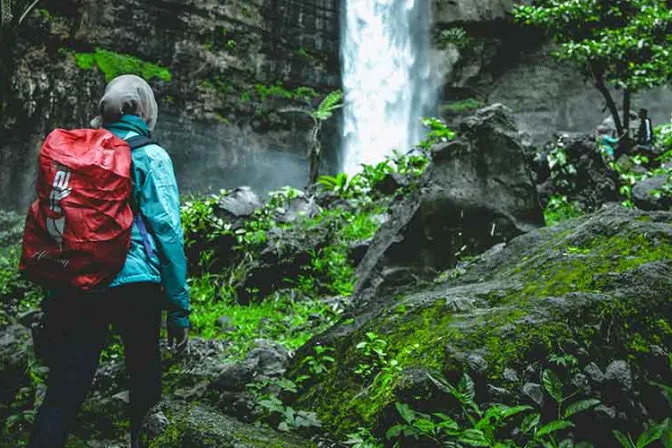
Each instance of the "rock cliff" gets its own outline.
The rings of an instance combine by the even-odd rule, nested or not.
[[[86,127],[104,88],[105,79],[142,62],[126,57],[131,56],[150,63],[147,68],[166,67],[170,74],[150,79],[160,106],[159,125],[155,136],[172,155],[183,191],[199,191],[246,184],[266,190],[289,184],[302,187],[308,174],[307,141],[310,124],[299,117],[278,114],[276,110],[288,101],[287,96],[311,98],[340,87],[338,62],[339,4],[337,0],[300,1],[296,0],[214,1],[192,0],[146,1],[42,1],[20,31],[11,86],[14,94],[8,105],[8,115],[0,127],[0,188],[4,193],[0,199],[0,207],[25,207],[32,194],[33,167],[40,141],[54,127]],[[326,139],[333,138],[334,130],[326,129]],[[325,159],[333,161],[333,155],[327,154]]]

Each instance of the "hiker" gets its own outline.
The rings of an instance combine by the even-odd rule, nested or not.
[[[105,145],[115,145],[114,151],[132,151],[123,155],[132,161],[128,173],[133,181],[124,183],[133,195],[126,200],[128,223],[130,234],[130,248],[120,262],[121,269],[111,281],[86,290],[67,287],[50,289],[43,306],[46,317],[45,328],[49,369],[46,397],[38,412],[29,443],[30,448],[59,448],[64,446],[96,372],[101,352],[106,342],[110,324],[119,334],[124,346],[126,366],[129,374],[131,447],[138,448],[142,422],[150,409],[160,401],[162,386],[161,362],[159,345],[162,309],[167,308],[167,331],[169,347],[181,352],[188,344],[189,304],[178,189],[171,160],[165,150],[148,139],[157,124],[158,109],[151,87],[138,76],[125,75],[111,80],[99,105],[100,115],[91,122],[93,130],[63,131],[58,135],[75,136],[81,131],[99,139]],[[61,211],[75,195],[77,170],[58,165],[49,202],[52,211]],[[68,229],[81,224],[66,213],[63,217],[47,220],[46,228],[61,247],[69,236]],[[72,283],[84,286],[94,284],[94,273],[90,267]],[[82,153],[91,157],[97,151],[107,154],[94,145]],[[105,217],[101,216],[101,221],[86,224],[88,230],[95,231]],[[27,272],[32,259],[39,260],[46,257],[32,257],[27,253],[25,263]],[[33,240],[24,233],[24,255]],[[48,138],[44,145],[58,146],[62,140]],[[105,199],[114,195],[114,191],[104,191]],[[114,257],[116,253],[111,250],[102,257]],[[116,222],[104,229],[113,232]],[[27,225],[34,226],[30,213]],[[89,191],[89,197],[101,192]],[[92,182],[103,180],[87,179]]]
[[[618,138],[615,138],[610,135],[610,130],[607,126],[601,125],[596,128],[596,136],[599,148],[602,153],[607,156],[608,160],[613,160],[615,157],[615,151],[620,143],[621,139],[626,135],[625,133]]]
[[[651,150],[652,148],[654,136],[652,122],[650,118],[648,118],[648,110],[641,108],[643,109],[639,109],[638,115],[640,122],[637,134],[637,143],[638,147],[642,149]]]

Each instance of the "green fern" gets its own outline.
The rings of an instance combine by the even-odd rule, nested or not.
[[[336,90],[328,94],[323,100],[314,114],[314,117],[319,120],[324,121],[328,119],[333,115],[333,111],[334,111],[344,106],[343,105],[342,100],[344,96],[340,90]]]

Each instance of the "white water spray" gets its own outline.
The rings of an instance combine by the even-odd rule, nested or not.
[[[429,29],[430,25],[430,2],[426,0],[346,0],[341,50],[345,96],[343,143],[343,171],[349,174],[359,172],[361,164],[374,164],[381,161],[394,150],[406,152],[422,139],[423,131],[420,118],[431,112],[435,102],[437,82],[430,61]]]

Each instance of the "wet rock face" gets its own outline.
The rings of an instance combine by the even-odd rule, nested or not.
[[[35,157],[44,136],[55,127],[85,127],[94,115],[105,85],[103,73],[78,68],[72,55],[58,50],[67,48],[75,52],[89,52],[99,48],[130,55],[168,67],[173,76],[172,81],[150,80],[160,106],[159,122],[154,137],[165,146],[175,162],[178,179],[183,192],[251,185],[264,192],[288,184],[302,187],[308,177],[307,140],[311,123],[296,115],[275,113],[284,104],[271,97],[261,100],[256,85],[272,86],[281,81],[288,90],[305,85],[324,93],[340,87],[339,53],[339,0],[297,1],[292,0],[234,1],[186,1],[149,2],[126,0],[122,1],[47,1],[42,5],[49,14],[48,18],[36,12],[25,22],[17,48],[9,114],[0,126],[0,187],[11,194],[0,197],[0,207],[23,209],[31,199]],[[337,132],[328,125],[323,135],[326,140],[336,138],[328,147],[336,147]],[[326,151],[325,165],[332,164],[334,155]]]

